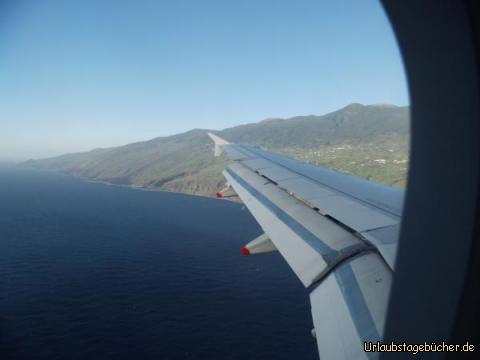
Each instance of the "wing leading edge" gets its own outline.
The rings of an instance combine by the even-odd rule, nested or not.
[[[398,238],[404,192],[330,170],[310,165],[256,148],[250,145],[230,143],[213,134],[209,134],[215,145],[215,156],[225,152],[233,161],[223,172],[228,184],[239,196],[265,232],[264,241],[271,242],[270,249],[278,250],[301,281],[310,291],[311,309],[319,353],[322,359],[346,359],[369,358],[375,355],[363,352],[363,343],[380,341],[382,336]],[[255,239],[256,248],[260,239]]]

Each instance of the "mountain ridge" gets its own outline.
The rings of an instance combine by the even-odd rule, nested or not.
[[[314,115],[297,116],[285,119],[273,118],[254,123],[245,124],[221,130],[195,129],[182,133],[169,136],[157,137],[147,140],[110,148],[97,148],[87,152],[66,154],[51,158],[27,161],[28,165],[110,183],[128,185],[156,190],[175,191],[199,195],[212,196],[225,184],[221,171],[228,161],[224,157],[213,158],[213,145],[206,134],[211,131],[230,141],[250,143],[297,159],[398,187],[404,186],[408,161],[409,107],[366,105],[354,103],[332,112],[320,116]]]

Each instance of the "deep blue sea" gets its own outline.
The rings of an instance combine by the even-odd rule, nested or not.
[[[253,359],[318,359],[316,344],[310,333],[312,323],[307,292],[278,253],[245,257],[239,251],[241,246],[262,232],[256,221],[241,204],[180,194],[145,191],[90,182],[68,176],[11,166],[0,166],[0,359]]]

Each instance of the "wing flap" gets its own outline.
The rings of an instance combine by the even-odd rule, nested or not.
[[[382,212],[374,210],[363,204],[341,195],[334,195],[330,196],[324,196],[312,199],[310,201],[315,207],[319,208],[322,213],[329,215],[358,232],[360,232],[387,226],[398,224],[398,219],[389,216]]]
[[[297,178],[284,180],[278,182],[279,187],[290,193],[295,196],[300,198],[308,202],[314,206],[311,200],[316,199],[320,199],[326,196],[336,195],[334,194],[336,193],[326,188],[321,187],[309,180],[304,178]]]
[[[396,240],[398,239],[400,230],[400,224],[397,224],[389,226],[380,228],[360,233],[362,236],[373,244],[379,251],[382,255],[385,260],[392,269],[394,268],[395,259],[398,245]]]
[[[311,308],[315,329],[320,358],[331,359],[366,359],[370,357],[368,353],[364,352],[364,342],[376,342],[381,340],[385,319],[385,315],[392,278],[391,272],[378,254],[370,253],[349,259],[340,265],[323,280],[310,294]]]

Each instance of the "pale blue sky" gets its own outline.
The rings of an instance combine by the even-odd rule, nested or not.
[[[0,154],[0,158],[17,157],[42,157],[61,153],[122,144],[181,132],[195,128],[221,129],[270,117],[286,117],[309,114],[323,114],[354,102],[408,105],[408,97],[402,63],[392,31],[379,2],[374,0],[326,1],[261,1],[220,0],[184,1],[121,1],[117,0],[47,1],[13,1],[8,8],[0,6]]]

